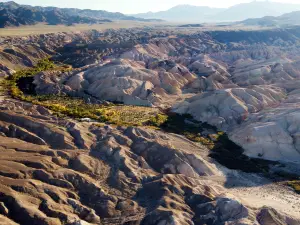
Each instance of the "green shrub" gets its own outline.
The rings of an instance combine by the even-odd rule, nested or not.
[[[164,114],[158,114],[155,116],[151,117],[149,121],[150,125],[154,126],[159,127],[163,124],[168,120],[168,116]]]
[[[288,185],[293,188],[296,193],[300,194],[300,181],[299,180],[297,181],[290,181],[289,180]]]

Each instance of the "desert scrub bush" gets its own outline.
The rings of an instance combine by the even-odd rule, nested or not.
[[[290,181],[289,180],[288,185],[293,188],[296,193],[300,194],[300,180],[296,181]]]
[[[192,141],[201,143],[202,144],[206,146],[210,149],[214,148],[214,141],[211,140],[211,139],[204,137],[199,133],[186,132],[186,130],[183,134],[185,137]]]
[[[122,126],[140,126],[147,125],[153,116],[154,117],[158,112],[159,114],[159,110],[157,109],[146,107],[135,106],[117,105],[113,105],[109,107],[102,107],[101,109],[97,110],[105,119],[105,120],[110,122],[111,123]]]
[[[76,119],[85,118],[89,118],[99,122],[106,122],[120,126],[141,126],[147,123],[154,116],[158,113],[158,110],[153,108],[133,106],[115,105],[112,104],[107,106],[96,104],[88,104],[82,99],[68,96],[58,95],[31,95],[29,94],[25,95],[18,87],[17,83],[20,78],[28,76],[34,76],[36,72],[49,69],[57,69],[47,61],[43,61],[37,65],[38,69],[29,69],[30,71],[17,72],[13,77],[9,78],[6,82],[12,97],[20,100],[43,106],[51,110],[56,116],[68,116]]]
[[[164,114],[158,114],[150,118],[149,123],[150,127],[151,126],[159,127],[163,125],[162,124],[166,123],[167,119],[168,121],[168,116]]]
[[[32,102],[34,103],[43,106],[53,111],[55,114],[68,116],[74,118],[89,118],[94,120],[105,121],[105,118],[101,116],[102,115],[98,112],[98,108],[102,107],[101,106],[97,105],[88,104],[84,102],[85,101],[79,98],[74,98],[66,96],[33,96],[32,98],[36,99],[37,100]]]
[[[5,91],[6,83],[6,79],[2,78],[0,78],[0,94],[4,92]]]
[[[18,99],[26,101],[26,98],[24,94],[18,87],[18,86],[17,82],[22,78],[27,78],[32,77],[39,73],[39,72],[51,70],[52,71],[59,71],[64,72],[68,71],[72,69],[72,67],[68,65],[57,65],[53,62],[47,58],[41,60],[37,63],[35,67],[21,70],[18,71],[11,76],[5,79],[5,84],[6,88],[10,93],[12,97]]]

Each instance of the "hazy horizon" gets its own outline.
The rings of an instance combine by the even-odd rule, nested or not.
[[[220,0],[163,0],[165,1],[157,0],[139,0],[137,4],[137,0],[102,0],[101,2],[98,0],[88,0],[82,1],[66,0],[62,1],[58,0],[42,0],[44,1],[36,0],[15,0],[16,3],[37,6],[53,6],[65,8],[93,9],[96,10],[104,10],[112,12],[120,12],[126,14],[144,13],[150,11],[155,12],[160,11],[167,10],[177,5],[185,5],[206,6],[218,8],[227,8],[237,4],[253,2],[253,0],[226,0],[228,1]],[[299,0],[272,0],[271,2],[278,2],[285,3],[300,4]],[[1,2],[7,2],[11,0],[9,0],[0,1]]]

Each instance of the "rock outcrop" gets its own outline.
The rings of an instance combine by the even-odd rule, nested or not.
[[[156,63],[167,66],[165,69],[152,64],[152,69],[146,69],[144,63],[127,60],[116,60],[106,64],[95,65],[83,71],[61,76],[58,78],[58,73],[41,73],[36,76],[34,82],[38,94],[54,94],[63,93],[71,95],[88,96],[101,100],[105,100],[115,102],[121,102],[130,105],[158,106],[166,103],[165,99],[171,95],[176,96],[182,94],[182,89],[191,82],[197,78],[189,72],[187,68],[174,64],[168,64],[168,62],[162,61]]]
[[[255,86],[251,88],[244,88],[222,89],[197,95],[184,102],[174,106],[173,107],[174,112],[182,114],[191,114],[195,118],[204,122],[207,122],[213,125],[226,130],[226,129],[239,124],[248,119],[251,113],[256,113],[268,107],[277,106],[282,99],[286,97],[284,90],[270,86]]]

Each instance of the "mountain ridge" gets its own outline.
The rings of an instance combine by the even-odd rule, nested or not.
[[[11,26],[32,25],[39,23],[47,23],[51,25],[63,24],[70,25],[77,23],[85,23],[89,24],[96,23],[108,22],[112,22],[112,20],[122,20],[147,21],[153,21],[148,19],[136,18],[131,16],[127,16],[121,13],[115,13],[102,10],[93,10],[87,9],[83,10],[74,8],[69,8],[47,7],[24,5],[18,4],[12,1],[8,2],[0,2],[0,28]]]
[[[131,16],[139,17],[147,19],[153,18],[180,22],[178,21],[187,22],[223,22],[238,21],[245,20],[251,18],[258,18],[266,16],[277,16],[294,11],[300,10],[300,4],[290,4],[274,2],[266,1],[261,2],[259,1],[254,1],[249,3],[244,3],[238,4],[228,8],[214,8],[206,6],[180,5],[173,7],[168,10],[156,12],[151,12],[136,14],[132,14]]]
[[[278,16],[294,11],[300,10],[300,4],[289,4],[276,2],[264,1],[263,2],[257,1],[252,1],[254,2],[246,3],[242,3],[231,7],[217,16],[216,18],[217,20],[228,21],[234,21],[243,20],[251,18],[257,18],[265,16]]]
[[[241,22],[242,24],[246,25],[263,26],[267,27],[274,26],[280,27],[283,26],[287,26],[300,25],[300,11],[295,11],[293,12],[284,14],[278,17],[268,16],[267,16],[260,18],[248,19]]]
[[[201,14],[200,17],[202,19],[207,19],[212,15],[219,12],[220,12],[226,9],[220,8],[214,8],[206,6],[195,6],[191,5],[186,4],[182,5],[178,5],[171,8],[169,10],[156,12],[150,12],[137,14],[133,14],[131,15],[139,18],[152,19],[154,19],[153,18],[166,20],[170,20],[175,21],[175,20],[190,21],[197,21],[199,17],[199,13]],[[178,13],[182,13],[179,16]]]

